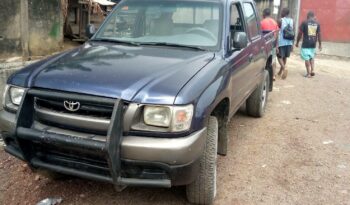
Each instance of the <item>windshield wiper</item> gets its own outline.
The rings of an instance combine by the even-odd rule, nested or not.
[[[125,41],[118,40],[114,39],[106,38],[98,38],[94,39],[91,39],[91,41],[109,42],[121,44],[123,44],[135,46],[140,46],[140,44],[135,42]]]
[[[140,41],[139,45],[144,45],[161,46],[165,46],[174,47],[185,48],[197,50],[204,51],[208,51],[208,50],[201,47],[189,45],[176,44],[164,42],[143,42],[141,43]]]

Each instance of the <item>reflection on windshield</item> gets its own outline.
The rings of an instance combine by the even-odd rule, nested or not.
[[[118,6],[118,7],[98,32],[95,39],[114,39],[120,41],[138,43],[152,43],[158,45],[154,43],[159,43],[171,45],[177,44],[178,45],[191,46],[206,49],[218,49],[220,38],[220,24],[221,14],[219,4],[215,3],[186,2],[172,1],[150,1],[144,2],[128,0]]]

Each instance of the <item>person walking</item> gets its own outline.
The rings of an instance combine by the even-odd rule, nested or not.
[[[272,18],[271,17],[271,10],[268,8],[267,8],[263,10],[263,20],[261,20],[261,29],[264,34],[271,33],[269,32],[274,32],[274,36],[276,40],[277,38],[277,32],[279,29],[277,22]],[[276,72],[276,66],[272,66],[273,68],[273,80],[275,80]],[[274,46],[272,50],[274,56],[276,53],[276,49]]]
[[[279,28],[277,22],[272,18],[271,17],[271,10],[268,8],[267,8],[263,10],[263,20],[261,22],[261,28],[264,33],[273,32],[278,30]]]
[[[281,18],[278,23],[280,29],[279,32],[278,38],[277,53],[278,61],[281,67],[279,73],[278,71],[278,75],[283,79],[287,79],[288,71],[286,66],[287,62],[287,58],[289,58],[293,47],[295,34],[294,36],[293,21],[294,20],[288,16],[290,12],[288,8],[283,8],[281,12]]]
[[[300,25],[296,44],[296,47],[299,47],[299,42],[303,37],[303,41],[301,51],[301,57],[305,62],[306,69],[306,73],[305,77],[310,78],[315,75],[314,69],[316,48],[317,40],[319,44],[319,49],[321,52],[322,48],[321,33],[320,24],[316,21],[314,12],[313,11],[309,11],[307,15],[307,19]]]

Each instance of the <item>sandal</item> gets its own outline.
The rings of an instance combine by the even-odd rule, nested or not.
[[[288,74],[288,70],[284,70],[282,75],[282,79],[285,80],[287,78]]]
[[[310,74],[312,77],[316,75],[315,74],[314,72],[310,72],[312,73]]]
[[[277,74],[279,78],[280,76],[281,78],[282,73],[283,75],[283,70],[281,68]]]

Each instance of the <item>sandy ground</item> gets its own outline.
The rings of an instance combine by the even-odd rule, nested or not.
[[[316,77],[309,79],[304,78],[304,67],[302,61],[297,56],[293,56],[289,63],[289,75],[286,81],[276,80],[274,92],[270,94],[266,117],[259,119],[248,117],[242,109],[230,122],[230,136],[229,151],[227,157],[219,157],[218,168],[218,192],[215,204],[350,204],[350,61],[336,58],[321,58],[317,59]],[[120,193],[115,192],[111,185],[73,178],[66,180],[50,180],[32,173],[25,164],[0,150],[0,204],[34,204],[47,197],[62,197],[62,204],[187,204],[183,187],[165,189],[128,188]]]

